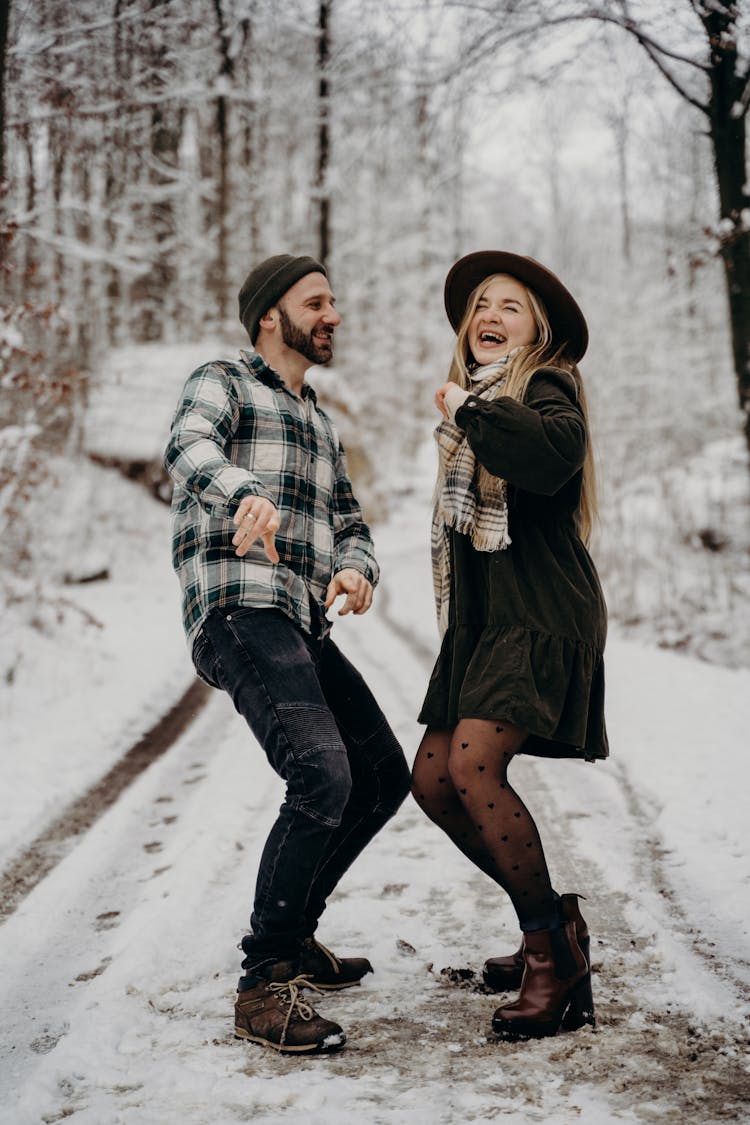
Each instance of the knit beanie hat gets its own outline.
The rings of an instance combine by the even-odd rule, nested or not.
[[[258,335],[260,319],[296,282],[309,273],[318,272],[327,276],[325,267],[310,256],[295,257],[287,254],[279,254],[266,259],[253,269],[246,278],[239,293],[239,319],[247,331],[253,345]]]

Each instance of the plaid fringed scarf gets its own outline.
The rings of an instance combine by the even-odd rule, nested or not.
[[[479,464],[467,441],[464,431],[451,420],[443,419],[434,431],[440,457],[431,535],[433,581],[440,636],[444,634],[448,624],[450,604],[450,529],[469,535],[474,549],[488,552],[506,548],[510,545],[505,481],[492,475]],[[493,399],[501,389],[509,356],[481,369],[481,379],[472,378],[472,394],[485,399]]]

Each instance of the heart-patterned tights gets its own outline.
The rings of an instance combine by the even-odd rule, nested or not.
[[[546,928],[557,923],[557,907],[538,830],[529,811],[508,780],[508,766],[523,744],[526,732],[508,723],[465,718],[451,731],[428,729],[418,750],[413,769],[413,794],[427,816],[446,832],[460,850],[507,892],[516,911],[522,929]]]

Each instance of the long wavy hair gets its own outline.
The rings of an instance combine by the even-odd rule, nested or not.
[[[590,433],[588,411],[582,377],[576,363],[569,357],[567,341],[555,341],[545,306],[536,293],[515,278],[522,287],[528,299],[537,331],[537,338],[532,344],[522,346],[509,362],[507,375],[501,393],[518,401],[523,401],[533,375],[543,367],[553,367],[567,372],[573,380],[585,423],[587,439],[585,456],[582,472],[582,484],[580,500],[576,515],[578,532],[583,542],[588,545],[597,517],[597,496],[595,466]],[[496,279],[508,275],[496,274],[485,278],[470,294],[465,312],[458,329],[456,343],[447,379],[468,390],[471,386],[470,373],[476,365],[468,345],[468,330],[481,296],[489,284]]]

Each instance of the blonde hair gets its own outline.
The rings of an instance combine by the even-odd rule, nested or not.
[[[553,367],[568,373],[574,382],[577,398],[583,414],[587,440],[582,475],[581,493],[576,519],[579,534],[583,542],[588,546],[597,516],[597,495],[594,458],[590,436],[588,411],[582,377],[577,366],[567,353],[567,341],[555,344],[547,311],[541,299],[515,277],[527,296],[537,331],[536,341],[528,345],[523,345],[510,361],[502,391],[503,395],[522,402],[533,375],[543,367]],[[456,343],[447,379],[468,390],[471,386],[468,335],[469,327],[481,297],[488,285],[498,278],[511,275],[495,274],[483,280],[471,293],[457,333]]]

